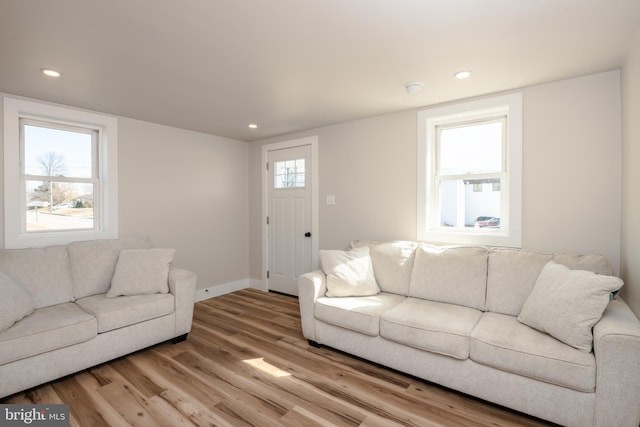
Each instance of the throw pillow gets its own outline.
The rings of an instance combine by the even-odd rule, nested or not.
[[[120,251],[114,274],[111,281],[111,287],[107,293],[107,297],[114,297],[124,295],[138,295],[143,294],[166,293],[169,291],[168,284],[168,278],[169,268],[175,254],[175,249],[162,249],[155,248],[151,249],[128,249]]]
[[[370,249],[367,245],[347,251],[335,250],[320,250],[319,253],[322,269],[327,276],[327,291],[326,296],[331,297],[364,296],[377,295],[380,291],[374,276],[373,268],[370,256]]]
[[[33,312],[35,308],[32,300],[28,292],[19,285],[11,278],[0,271],[0,331],[6,330],[15,323]]]
[[[593,339],[592,330],[593,326],[599,321],[610,300],[610,293],[622,288],[623,282],[620,278],[613,276],[599,275],[595,273],[581,270],[572,270],[551,260],[545,265],[540,274],[518,317],[519,321],[533,328],[546,333],[561,341],[582,351],[591,352]]]

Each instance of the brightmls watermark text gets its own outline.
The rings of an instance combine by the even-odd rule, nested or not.
[[[5,405],[0,405],[0,427],[30,426],[45,427],[69,427],[69,405],[63,404],[40,405],[32,404],[7,404]]]

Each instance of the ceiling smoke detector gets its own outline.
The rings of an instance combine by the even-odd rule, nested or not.
[[[414,94],[419,93],[422,89],[424,85],[422,82],[412,82],[407,84],[406,83],[405,89],[406,87],[406,91],[410,94]]]

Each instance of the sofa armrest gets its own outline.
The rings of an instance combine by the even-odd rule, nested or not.
[[[186,334],[190,331],[193,317],[195,288],[196,284],[196,274],[185,269],[171,268],[169,272],[169,292],[174,295],[175,301],[176,329],[176,336]]]
[[[298,281],[298,294],[303,334],[308,340],[316,341],[314,311],[315,301],[326,293],[326,276],[322,270],[318,270],[301,275]]]
[[[596,404],[594,425],[601,426],[609,425],[638,427],[640,420],[640,354],[640,322],[625,302],[618,297],[608,305],[601,320],[594,326],[594,351],[596,358]]]

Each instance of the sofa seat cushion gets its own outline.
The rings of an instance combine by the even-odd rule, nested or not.
[[[593,353],[585,353],[559,341],[547,334],[540,332],[521,323],[513,316],[487,312],[482,317],[471,336],[470,358],[478,363],[498,369],[583,392],[595,392],[596,364]]]
[[[109,298],[105,293],[84,298],[76,301],[80,307],[97,318],[98,326],[98,334],[112,330],[170,314],[175,311],[175,302],[173,294],[160,294],[142,295],[124,296]]]
[[[64,303],[35,310],[32,314],[15,323],[12,327],[0,333],[0,364],[7,363],[90,340],[97,335],[97,321],[95,317],[89,314],[73,303]]]
[[[386,339],[410,346],[464,360],[469,357],[469,341],[471,333],[481,317],[483,312],[468,307],[413,298],[408,298],[383,314],[380,327],[380,335]]]
[[[318,298],[316,302],[314,314],[317,319],[331,324],[373,336],[379,335],[379,329],[380,317],[382,314],[403,301],[406,297],[398,295],[382,292],[374,296],[348,297],[339,298],[325,297]]]

